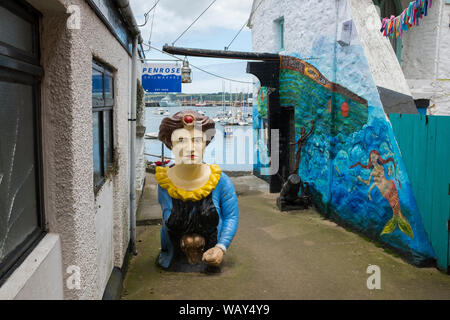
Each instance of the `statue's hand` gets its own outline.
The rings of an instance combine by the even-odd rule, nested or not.
[[[203,255],[203,256],[202,260],[206,262],[208,265],[213,266],[218,266],[222,263],[224,252],[221,248],[217,247],[213,247],[206,251]]]

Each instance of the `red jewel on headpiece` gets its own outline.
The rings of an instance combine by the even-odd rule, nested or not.
[[[186,123],[192,123],[193,121],[194,120],[192,116],[188,115],[184,117],[185,124]]]

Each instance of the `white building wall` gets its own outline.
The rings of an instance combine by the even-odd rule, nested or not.
[[[101,298],[113,266],[121,266],[129,241],[129,154],[128,113],[131,102],[131,58],[125,50],[92,10],[85,1],[64,1],[65,6],[77,4],[81,10],[81,29],[68,32],[71,38],[70,61],[72,65],[71,76],[72,80],[74,125],[72,130],[74,153],[73,161],[74,169],[72,178],[75,187],[74,191],[75,199],[74,205],[77,218],[79,218],[80,228],[74,232],[75,242],[80,248],[79,257],[73,264],[78,263],[82,269],[82,284],[80,292],[65,291],[69,297],[80,298]],[[116,173],[110,177],[95,196],[93,189],[92,120],[92,62],[93,58],[114,69],[114,153]],[[63,246],[63,256],[66,250]]]
[[[383,36],[380,31],[381,27],[381,21],[375,6],[372,0],[348,0],[351,7],[352,16],[354,20],[372,75],[376,85],[406,95],[411,96],[411,92],[394,51],[388,38]]]
[[[13,273],[9,277],[5,284],[0,287],[0,300],[29,300],[34,299],[57,300],[63,299],[63,272],[62,267],[61,244],[59,235],[50,233],[46,235]]]
[[[434,0],[428,16],[421,20],[419,26],[415,26],[403,36],[402,64],[400,66],[388,39],[382,36],[380,32],[381,24],[372,0],[349,0],[354,21],[361,41],[376,85],[418,99],[430,99],[429,114],[440,115],[450,115],[450,47],[450,4],[445,4],[445,0]],[[336,32],[334,22],[336,18],[337,3],[343,4],[343,1],[283,0],[264,0],[251,18],[249,24],[252,30],[252,43],[253,51],[264,52],[279,52],[278,32],[274,20],[284,16],[285,26],[285,50],[279,54],[309,52],[313,43],[315,36],[314,30]],[[261,0],[254,0],[253,11],[258,6]],[[307,53],[303,58],[308,61]],[[405,5],[409,1],[401,1]]]
[[[428,113],[434,115],[450,115],[450,38],[450,4],[445,4],[445,0],[434,0],[433,5],[429,12],[428,16],[421,20],[419,26],[415,26],[403,36],[402,68],[410,86],[414,99],[430,99],[430,107]]]
[[[404,77],[400,66],[388,39],[383,37],[379,31],[381,27],[380,19],[372,0],[348,0],[331,1],[301,0],[265,0],[251,18],[250,25],[252,32],[252,47],[255,52],[271,52],[283,54],[296,53],[304,56],[298,57],[314,64],[314,58],[308,55],[318,34],[337,34],[341,23],[352,18],[357,31],[376,85],[406,95],[411,96],[410,88]],[[278,31],[274,20],[284,16],[285,33],[284,40],[285,50],[279,52]],[[253,6],[255,10],[261,0],[256,0]],[[335,52],[330,52],[330,57],[333,58]],[[334,23],[339,16],[339,24]],[[352,15],[345,14],[350,11]]]
[[[143,135],[141,136],[137,135],[136,138],[136,187],[138,192],[137,196],[142,193],[144,184],[144,180],[146,175],[146,161],[144,153],[145,149],[145,139]],[[142,106],[141,104],[142,112],[141,117],[137,121],[136,125],[145,127],[145,92],[142,101]],[[138,63],[138,68],[137,75],[139,79],[142,79],[142,70],[143,64],[140,60]],[[139,199],[136,200],[139,201]]]
[[[114,266],[121,267],[129,242],[129,111],[131,104],[131,57],[86,3],[82,0],[49,0],[45,1],[29,0],[31,4],[43,14],[41,24],[41,64],[44,69],[41,90],[42,124],[44,168],[44,184],[46,229],[49,233],[28,256],[41,263],[30,269],[30,264],[22,263],[1,287],[0,296],[23,299],[63,298],[68,299],[100,299]],[[114,152],[116,172],[109,177],[98,193],[94,195],[93,178],[92,129],[92,62],[94,58],[112,68],[114,72]],[[70,5],[76,5],[80,10],[80,29],[68,29],[66,9]],[[72,266],[80,270],[80,287],[69,288],[65,283],[72,274],[66,271]],[[54,240],[52,246],[46,241],[49,237]]]

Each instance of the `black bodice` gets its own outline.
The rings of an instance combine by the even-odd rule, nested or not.
[[[178,199],[172,199],[172,209],[171,214],[166,224],[171,238],[175,248],[179,249],[179,243],[182,235],[195,233],[205,237],[205,250],[213,247],[217,242],[217,226],[219,222],[219,217],[215,206],[212,200],[212,192],[206,197],[197,201],[185,201]]]

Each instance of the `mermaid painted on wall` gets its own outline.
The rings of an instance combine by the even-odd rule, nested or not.
[[[390,179],[386,179],[384,165],[390,162],[392,162],[394,166],[394,171],[396,175],[396,165],[394,159],[392,158],[383,159],[377,150],[371,150],[369,157],[369,161],[367,165],[364,165],[359,162],[349,167],[352,168],[359,166],[362,168],[371,170],[368,180],[364,180],[358,175],[358,180],[369,186],[373,177],[373,182],[368,191],[368,199],[372,202],[371,192],[376,186],[381,194],[388,202],[393,212],[393,218],[387,222],[380,235],[392,233],[396,229],[397,225],[401,231],[412,238],[414,238],[413,232],[407,219],[402,214],[400,206],[398,192],[394,180]],[[395,179],[401,189],[401,184],[399,180],[395,178]]]

